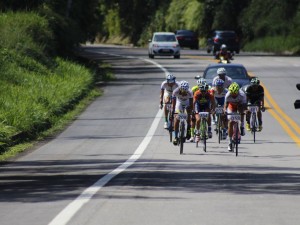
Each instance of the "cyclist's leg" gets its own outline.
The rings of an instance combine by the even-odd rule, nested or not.
[[[174,116],[174,129],[175,137],[173,141],[173,144],[176,145],[177,145],[178,141],[178,137],[179,123],[179,118],[178,120],[177,115],[180,111],[181,108],[182,110],[182,106],[179,101],[176,101]]]
[[[247,104],[242,104],[238,107],[238,111],[241,115],[241,120],[240,131],[242,136],[246,135],[245,134],[244,125],[245,114],[244,112],[247,108]]]
[[[191,136],[190,141],[194,141],[194,132],[196,124],[196,118],[194,113],[192,113],[191,118],[191,123],[190,134]]]
[[[209,115],[207,120],[208,130],[208,137],[211,138],[212,138],[211,122],[211,115],[210,111],[211,111],[209,106],[206,106],[206,110],[204,111],[209,112]]]
[[[167,127],[168,119],[168,115],[169,111],[167,107],[169,106],[166,104],[170,103],[171,95],[172,94],[166,91],[164,93],[164,110],[165,118],[164,127],[165,129],[169,127]]]
[[[232,141],[233,132],[233,128],[234,122],[230,120],[231,116],[232,115],[228,115],[227,117],[228,121],[228,150],[231,151],[233,150]],[[228,114],[229,113],[231,113],[233,112],[229,109],[227,109]]]

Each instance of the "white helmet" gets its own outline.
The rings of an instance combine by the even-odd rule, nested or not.
[[[183,80],[184,81],[181,81],[180,85],[180,89],[184,91],[188,91],[189,89],[189,83],[188,82]]]
[[[176,78],[176,77],[171,74],[168,74],[166,77],[167,83],[174,83]]]
[[[197,80],[197,84],[198,86],[202,86],[202,85],[206,84],[206,80],[203,78],[201,78]]]
[[[220,75],[226,75],[226,69],[222,67],[223,68],[219,68],[217,71],[217,74]]]

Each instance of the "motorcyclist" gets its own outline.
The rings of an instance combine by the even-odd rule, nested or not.
[[[220,59],[223,55],[224,60],[227,60],[229,62],[231,60],[233,60],[233,55],[227,50],[227,46],[224,44],[222,44],[219,52],[216,53],[215,57],[216,59]]]

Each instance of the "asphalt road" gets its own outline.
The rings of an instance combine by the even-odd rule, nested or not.
[[[184,224],[195,225],[286,225],[298,225],[300,220],[300,124],[299,111],[295,110],[293,104],[296,98],[300,98],[300,93],[295,86],[300,80],[299,72],[300,68],[299,57],[282,57],[259,54],[242,53],[236,56],[234,62],[244,64],[250,73],[260,78],[266,90],[266,111],[263,115],[263,131],[257,134],[257,140],[254,144],[251,134],[247,133],[242,140],[238,157],[227,151],[227,142],[218,143],[216,135],[209,139],[206,153],[192,143],[185,143],[184,154],[180,156],[178,147],[171,144],[168,139],[168,134],[163,128],[162,111],[158,109],[160,86],[167,72],[173,73],[179,80],[184,79],[191,83],[195,82],[194,76],[202,73],[207,65],[213,62],[212,56],[200,51],[183,50],[181,59],[163,58],[148,59],[147,49],[95,46],[86,46],[82,54],[112,64],[117,79],[104,87],[104,95],[96,100],[63,132],[55,138],[40,145],[17,160],[0,168],[0,225],[97,225],[101,224],[106,225],[180,225]]]

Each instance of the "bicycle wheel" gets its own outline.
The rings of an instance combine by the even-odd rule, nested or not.
[[[170,114],[169,112],[168,121],[168,126],[169,134],[170,142],[172,142],[173,132],[173,122]]]
[[[251,125],[251,129],[253,136],[253,140],[255,144],[256,138],[256,131],[257,127],[256,114],[254,113],[252,113]]]
[[[180,135],[179,137],[180,141],[180,154],[184,153],[183,152],[184,138],[185,138],[184,136],[185,126],[183,122],[181,122],[180,125],[179,129]]]
[[[235,148],[236,156],[238,156],[238,144],[239,132],[238,123],[237,121],[235,125],[236,129],[235,127],[235,134],[234,132],[235,138]]]
[[[218,142],[220,145],[220,142],[222,138],[221,124],[222,122],[221,121],[221,117],[219,113],[218,116],[218,122],[217,126],[219,127],[217,127],[218,133]]]
[[[207,120],[203,119],[201,121],[201,129],[200,127],[201,131],[201,136],[203,144],[203,151],[206,152],[206,134],[207,130],[206,121]]]

